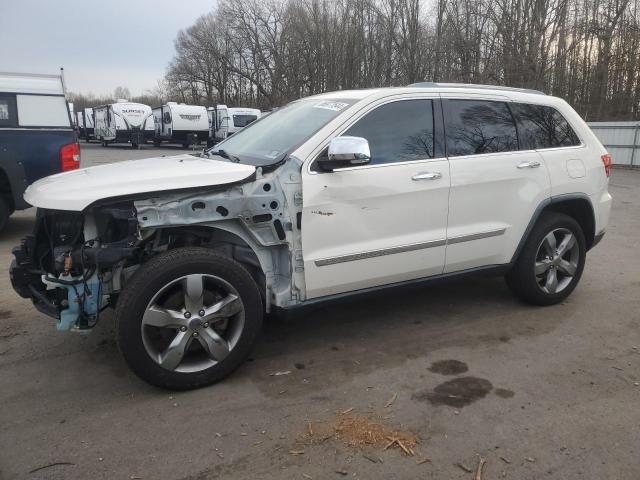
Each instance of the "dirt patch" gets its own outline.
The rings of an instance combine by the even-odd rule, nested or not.
[[[419,442],[418,436],[411,432],[398,429],[388,424],[384,420],[372,417],[343,412],[338,414],[331,421],[317,421],[308,423],[307,430],[301,437],[299,443],[310,445],[322,443],[330,439],[336,439],[351,447],[360,449],[369,448],[389,449],[394,448],[406,455],[414,456],[414,449]]]
[[[429,371],[443,375],[458,375],[464,373],[468,371],[468,367],[466,363],[456,360],[440,360],[442,361],[437,361],[431,364]]]
[[[496,395],[501,398],[510,398],[514,397],[515,393],[515,392],[512,391],[507,389],[500,388],[496,388],[494,391],[495,395]]]
[[[11,317],[12,313],[10,310],[0,310],[0,319],[6,319]]]
[[[441,384],[437,386],[431,391],[426,391],[415,394],[414,398],[422,401],[426,400],[435,405],[445,405],[460,408],[470,404],[486,396],[494,388],[488,380],[475,377],[469,376],[454,379]]]

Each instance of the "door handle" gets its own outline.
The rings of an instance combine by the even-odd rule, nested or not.
[[[519,169],[530,168],[536,168],[540,167],[541,163],[538,161],[533,161],[523,162],[517,165],[518,170]]]
[[[434,180],[442,178],[442,174],[439,172],[422,172],[412,176],[412,180],[416,181],[423,180]]]

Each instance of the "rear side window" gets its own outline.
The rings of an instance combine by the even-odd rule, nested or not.
[[[346,131],[343,135],[362,137],[368,140],[372,157],[370,164],[381,164],[434,158],[434,135],[433,104],[432,100],[403,100],[382,105],[366,115]]]
[[[517,103],[511,105],[514,114],[518,120],[520,137],[523,149],[537,149],[562,147],[579,145],[580,141],[574,131],[564,117],[554,107]]]
[[[66,127],[71,127],[68,106],[64,96],[30,95],[25,95],[17,94],[17,109],[19,113],[19,127]]]
[[[473,100],[446,100],[446,125],[447,153],[449,157],[458,156],[502,152],[518,150],[518,140],[515,122],[505,102]]]
[[[14,95],[6,94],[0,94],[0,127],[16,127],[17,125],[16,103]]]

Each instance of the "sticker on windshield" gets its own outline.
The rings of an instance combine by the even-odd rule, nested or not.
[[[268,154],[265,155],[265,157],[272,159],[276,158],[279,154],[280,152],[276,150],[272,151]]]
[[[328,101],[324,101],[314,106],[314,108],[318,108],[330,110],[335,111],[339,111],[343,109],[349,105],[348,103],[336,102]]]

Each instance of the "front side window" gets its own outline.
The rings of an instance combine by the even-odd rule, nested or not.
[[[512,110],[519,123],[519,129],[522,148],[534,149],[553,148],[580,145],[579,139],[567,121],[555,108],[546,106],[516,103],[512,104]]]
[[[235,127],[240,127],[240,128],[244,127],[248,125],[257,119],[257,115],[236,114],[238,115],[233,115],[233,122]]]
[[[366,115],[341,135],[362,137],[368,140],[371,153],[371,164],[380,164],[434,158],[434,135],[433,104],[432,100],[402,100],[382,105]]]
[[[504,152],[518,150],[518,140],[515,122],[506,103],[495,101],[471,100],[446,100],[447,119],[445,124],[448,156],[452,157],[457,156]]]

